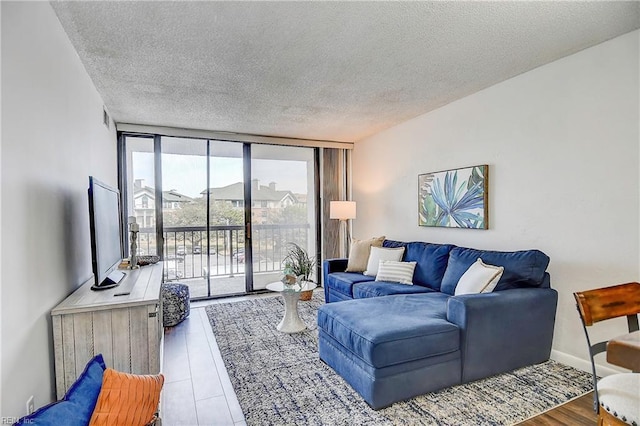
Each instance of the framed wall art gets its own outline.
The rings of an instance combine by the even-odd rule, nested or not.
[[[423,174],[418,175],[419,226],[479,229],[488,229],[488,164]]]

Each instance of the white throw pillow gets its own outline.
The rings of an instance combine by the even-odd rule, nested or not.
[[[486,293],[493,292],[504,271],[504,267],[499,266],[488,265],[483,262],[481,258],[478,258],[461,277],[455,289],[455,295],[469,294]]]
[[[366,270],[364,271],[364,275],[373,276],[377,275],[380,260],[384,260],[401,261],[405,249],[404,247],[394,248],[385,248],[372,246],[370,252]]]
[[[379,260],[378,272],[376,277],[376,281],[385,281],[413,285],[412,281],[416,262],[402,262],[387,260]]]

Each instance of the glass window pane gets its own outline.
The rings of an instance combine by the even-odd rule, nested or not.
[[[138,255],[157,255],[156,236],[155,191],[153,186],[154,180],[154,139],[141,137],[126,137],[126,163],[128,180],[127,185],[127,216],[135,216],[140,228],[138,236]]]
[[[254,289],[264,289],[269,282],[280,280],[284,267],[284,259],[292,243],[297,244],[308,252],[310,256],[316,256],[315,215],[314,159],[314,148],[262,145],[256,145],[251,148],[252,194],[252,237],[253,251]],[[318,281],[314,274],[311,280]]]
[[[245,275],[244,189],[243,156],[243,147],[241,143],[218,141],[210,141],[210,186],[209,190],[210,200],[210,257],[209,262],[211,296],[242,293],[246,292]]]
[[[207,208],[206,204],[207,174],[206,140],[185,138],[161,137],[163,227],[165,264],[165,275],[167,280],[178,280],[189,285],[191,297],[208,297],[208,286],[205,275],[207,256]]]

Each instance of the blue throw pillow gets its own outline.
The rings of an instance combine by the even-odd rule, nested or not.
[[[99,354],[90,360],[84,370],[67,392],[62,400],[55,402],[40,408],[33,413],[18,420],[14,425],[46,425],[85,426],[89,424],[93,412],[101,389],[103,375],[106,368],[102,355]]]
[[[398,241],[386,239],[383,242],[383,247],[388,248],[393,248],[406,247],[407,243],[405,242]]]
[[[413,261],[417,262],[414,273],[413,280],[414,284],[430,288],[437,291],[440,291],[443,276],[446,269],[449,253],[455,246],[446,244],[437,244],[422,242],[403,242],[391,240],[385,240],[382,246],[388,248],[405,247],[405,252],[403,258],[404,263]]]
[[[441,292],[454,295],[457,284],[462,276],[479,257],[484,262],[492,265],[504,267],[504,272],[494,291],[520,287],[537,287],[541,285],[547,267],[549,263],[549,257],[538,250],[515,251],[511,252],[488,251],[457,247],[450,251],[447,267],[442,281]]]
[[[404,262],[417,261],[413,280],[415,284],[427,287],[440,292],[443,276],[448,264],[449,253],[456,246],[450,245],[416,242],[411,242],[407,244],[404,258]]]

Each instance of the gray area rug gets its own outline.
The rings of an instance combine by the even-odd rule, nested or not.
[[[209,305],[206,311],[227,369],[248,425],[507,425],[514,424],[592,390],[590,375],[565,365],[552,361],[471,383],[420,396],[378,411],[372,410],[350,386],[318,357],[316,321],[317,309],[323,302],[322,292],[315,291],[312,301],[299,303],[301,318],[312,328],[301,333],[290,335],[279,333],[275,328],[285,312],[282,297],[263,298],[246,301]]]

